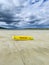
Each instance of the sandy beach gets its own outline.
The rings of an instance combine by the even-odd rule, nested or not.
[[[0,65],[49,65],[49,30],[0,30]],[[24,36],[29,35],[34,37],[34,40],[24,41],[16,41],[11,39],[13,38],[10,38],[14,35],[26,35]]]

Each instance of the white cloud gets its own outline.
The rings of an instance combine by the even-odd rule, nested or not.
[[[47,25],[49,21],[49,0],[47,0],[45,3],[44,0],[38,0],[38,3],[37,1],[36,3],[37,0],[32,0],[32,3],[31,5],[30,2],[31,0],[1,0],[0,3],[1,4],[3,5],[1,9],[1,11],[2,9],[4,13],[4,10],[8,9],[9,10],[13,13],[13,17],[14,17],[16,18],[14,18],[12,23],[8,24],[5,22],[0,22],[0,26],[3,25],[11,25],[19,27],[27,26],[28,25],[32,23],[29,22],[30,20],[30,16],[34,16],[35,18],[32,19],[32,21],[36,20],[35,21],[33,24],[32,22],[33,25],[38,24],[38,25],[43,24],[43,25],[46,24]],[[20,9],[21,10],[20,13],[16,13],[17,9],[15,9],[15,7],[19,7],[20,5]],[[17,19],[21,20],[20,21],[20,22],[17,23],[17,22],[16,16],[17,17],[21,17]],[[38,19],[42,19],[40,21],[36,21]],[[23,7],[21,7],[21,6],[25,6]],[[16,22],[14,22],[15,20]],[[8,14],[7,13],[7,15],[8,15]],[[43,21],[43,19],[44,19],[44,20]],[[48,22],[47,23],[47,21],[48,21]]]
[[[5,23],[7,22],[1,22],[0,20],[0,25],[9,25]]]

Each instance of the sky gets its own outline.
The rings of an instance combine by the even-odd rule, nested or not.
[[[49,28],[49,0],[0,0],[0,27],[9,28],[15,29],[20,28]]]

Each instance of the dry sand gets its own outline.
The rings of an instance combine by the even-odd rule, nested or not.
[[[49,30],[0,30],[0,65],[49,65]],[[34,37],[34,40],[26,41],[15,41],[11,39],[12,34],[13,35],[29,35]]]

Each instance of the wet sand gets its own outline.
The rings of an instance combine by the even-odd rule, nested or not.
[[[0,65],[49,65],[49,30],[0,30]],[[12,35],[26,35],[24,36],[29,35],[34,37],[34,40],[26,41],[16,41],[12,40],[12,37],[11,39]]]

